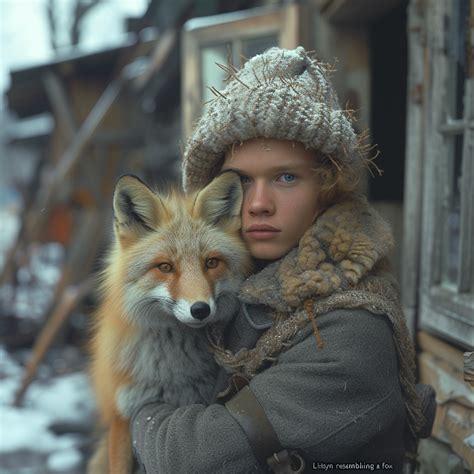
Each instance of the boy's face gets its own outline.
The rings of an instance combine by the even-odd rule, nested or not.
[[[301,143],[283,140],[258,138],[246,141],[241,145],[235,145],[233,150],[227,153],[222,170],[233,169],[241,176],[244,193],[244,199],[242,209],[242,236],[254,258],[267,260],[274,260],[283,256],[297,244],[304,233],[313,223],[318,213],[318,187],[314,170],[315,162],[313,152],[305,149]]]

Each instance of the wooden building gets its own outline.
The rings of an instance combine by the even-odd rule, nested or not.
[[[433,432],[435,438],[447,444],[462,458],[469,469],[474,470],[474,311],[474,46],[474,6],[472,0],[459,0],[448,2],[427,0],[410,2],[408,18],[409,62],[404,221],[404,232],[402,293],[405,312],[410,321],[419,345],[419,367],[421,380],[430,384],[436,389],[438,409]]]

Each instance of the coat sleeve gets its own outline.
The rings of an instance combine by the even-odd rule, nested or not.
[[[251,381],[250,386],[273,426],[282,445],[287,448],[300,448],[309,462],[351,462],[359,452],[374,453],[370,443],[388,433],[392,438],[392,448],[403,454],[401,443],[405,412],[398,379],[397,359],[390,326],[386,318],[372,314],[364,310],[338,310],[317,318],[321,336],[325,344],[324,349],[318,349],[313,334],[282,354],[277,364],[260,373]],[[209,406],[193,405],[177,409],[165,404],[149,404],[140,409],[132,421],[132,435],[135,452],[147,473],[160,472],[224,472],[229,473],[260,472],[245,434],[223,405],[213,404]]]

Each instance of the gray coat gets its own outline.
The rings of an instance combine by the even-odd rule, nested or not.
[[[220,360],[229,367],[252,376],[250,387],[263,408],[284,448],[299,449],[306,461],[307,472],[401,472],[405,448],[404,433],[408,426],[417,434],[422,423],[420,404],[414,388],[414,351],[399,305],[396,286],[386,271],[386,256],[392,245],[390,230],[365,200],[355,198],[329,208],[303,236],[297,248],[245,281],[239,294],[240,303],[235,318],[223,337],[223,346],[235,354],[235,359]],[[132,434],[135,453],[147,473],[235,473],[262,472],[243,430],[223,404],[192,405],[176,409],[166,404],[150,403],[141,408],[132,419]],[[216,393],[226,387],[228,374],[222,369],[216,385]],[[315,323],[319,331],[319,339],[313,331]],[[230,363],[244,361],[239,367]]]
[[[322,464],[333,464],[333,472],[337,472],[336,463],[385,463],[394,467],[391,473],[399,472],[404,453],[403,432],[405,421],[405,410],[399,383],[396,353],[388,321],[365,310],[337,310],[319,317],[318,326],[326,347],[318,349],[312,333],[281,355],[277,364],[265,370],[253,378],[250,385],[276,432],[280,442],[285,448],[300,448],[311,472],[316,467],[324,471]],[[139,411],[132,422],[133,443],[136,454],[147,473],[236,473],[261,472],[243,431],[222,404],[194,405],[177,409],[169,405],[149,404]],[[234,352],[241,347],[252,347],[262,331],[254,328],[264,326],[265,314],[259,307],[248,307],[247,315],[240,311],[229,334],[228,347]],[[222,369],[216,389],[221,391],[226,385],[226,374]]]

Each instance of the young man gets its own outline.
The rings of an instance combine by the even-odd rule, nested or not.
[[[221,171],[231,169],[240,174],[244,193],[242,212],[242,235],[256,264],[256,272],[243,283],[238,297],[240,308],[223,336],[213,335],[213,348],[223,368],[216,385],[216,402],[208,406],[198,405],[177,408],[157,402],[138,407],[131,426],[137,460],[148,473],[184,473],[311,472],[315,470],[401,472],[405,452],[420,431],[424,421],[414,383],[414,353],[399,305],[396,285],[388,270],[387,255],[393,243],[388,226],[355,190],[360,172],[366,164],[348,115],[341,110],[324,66],[308,56],[301,46],[293,51],[274,48],[249,60],[240,72],[229,67],[229,83],[201,118],[185,150],[184,185],[189,192],[203,187]]]

